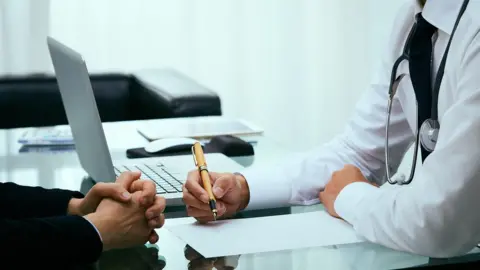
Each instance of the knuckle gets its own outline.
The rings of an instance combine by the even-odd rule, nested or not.
[[[196,178],[198,172],[196,171],[198,170],[192,170],[188,172],[187,179],[190,180],[194,178]]]
[[[347,164],[346,168],[350,170],[355,170],[355,172],[358,168],[355,166],[351,164]]]
[[[158,204],[162,210],[163,209],[166,207],[166,199],[164,197],[158,196],[157,197]]]
[[[105,187],[106,185],[106,183],[101,182],[96,184],[92,187],[95,189],[101,189]]]
[[[227,174],[222,174],[224,175],[220,175],[215,182],[217,186],[224,188],[232,186],[235,182],[235,178],[234,178]]]
[[[133,182],[130,186],[131,187],[127,187],[127,188],[129,192],[133,192],[137,191],[137,182]]]
[[[187,205],[186,210],[188,216],[194,216],[192,215],[193,213],[193,208],[191,206]]]
[[[131,187],[137,190],[141,189],[142,187],[143,181],[141,180],[136,180],[138,181],[134,181],[131,185]]]
[[[194,199],[193,201],[192,197],[188,196],[186,197],[183,198],[183,199],[186,206],[188,206],[188,207],[193,205],[194,203]]]
[[[187,197],[189,194],[188,190],[185,188],[183,188],[182,191],[183,198]]]
[[[145,179],[144,188],[146,191],[150,191],[152,194],[152,192],[156,192],[156,188],[155,184],[152,181],[146,180]]]
[[[145,185],[151,188],[155,188],[155,185],[153,181],[149,180],[143,180]]]
[[[161,214],[159,218],[158,223],[159,228],[163,226],[165,222],[165,218],[163,214]]]
[[[186,183],[185,181],[184,187],[187,189],[191,188],[192,184],[192,180],[191,178],[187,178]]]
[[[201,224],[205,224],[212,220],[211,218],[203,217],[199,217],[195,219]]]
[[[166,205],[166,199],[162,196],[156,196],[157,199],[160,205]]]
[[[101,192],[106,189],[107,185],[106,183],[101,182],[96,184],[92,187],[91,191],[95,192],[93,193],[97,193]]]

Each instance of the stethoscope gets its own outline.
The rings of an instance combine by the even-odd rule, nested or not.
[[[415,136],[414,153],[411,169],[409,177],[405,181],[405,177],[398,179],[392,179],[389,164],[389,131],[390,119],[393,101],[395,95],[398,87],[401,81],[406,75],[405,72],[396,77],[397,69],[404,60],[409,61],[410,59],[410,50],[412,38],[417,28],[417,22],[415,22],[406,40],[403,50],[402,55],[395,61],[393,66],[390,80],[390,84],[388,92],[388,107],[386,125],[385,154],[385,159],[386,175],[387,181],[391,184],[405,185],[410,183],[413,179],[416,166],[419,142],[427,154],[432,152],[435,148],[440,128],[440,124],[438,120],[438,112],[437,108],[438,104],[438,96],[442,79],[443,79],[444,71],[447,57],[452,40],[457,27],[460,20],[467,7],[469,0],[464,0],[458,15],[447,46],[438,70],[432,93],[430,118],[426,119],[419,128],[417,127]],[[417,101],[417,120],[418,118],[418,99]],[[420,15],[421,14],[417,14],[416,20]],[[419,91],[419,89],[414,89],[414,91]]]

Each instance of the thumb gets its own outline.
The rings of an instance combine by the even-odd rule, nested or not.
[[[131,197],[131,193],[128,192],[125,188],[120,185],[115,185],[115,186],[111,191],[111,193],[109,197],[113,199],[118,201],[125,202],[129,201]]]
[[[129,201],[131,197],[131,194],[121,185],[117,183],[106,183],[102,184],[97,184],[96,187],[95,192],[95,196],[99,199],[105,198],[109,198],[113,199],[117,201],[124,202]]]
[[[235,183],[235,180],[233,176],[228,174],[224,174],[217,177],[214,182],[213,189],[213,194],[214,194],[216,198],[221,198],[234,187]]]
[[[320,203],[322,203],[323,204],[325,200],[325,194],[324,196],[325,192],[323,191],[322,190],[319,194],[319,199]]]
[[[129,189],[134,181],[138,180],[140,178],[141,174],[140,172],[124,172],[117,178],[116,183],[118,183],[125,189]]]

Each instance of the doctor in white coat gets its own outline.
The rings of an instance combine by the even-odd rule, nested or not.
[[[355,113],[343,132],[330,142],[298,157],[289,157],[283,162],[267,167],[251,167],[242,172],[222,173],[210,172],[219,216],[226,217],[242,210],[298,205],[309,205],[321,202],[329,213],[350,223],[359,234],[368,240],[394,249],[432,257],[446,257],[463,254],[473,249],[480,240],[480,125],[480,0],[411,0],[399,13],[395,20],[390,42],[377,77],[373,81],[370,88],[358,104]],[[212,220],[212,213],[209,207],[207,194],[203,187],[197,171],[189,173],[183,192],[188,214],[202,221]],[[392,179],[391,175],[396,171],[405,153],[418,137],[423,162],[407,179]],[[388,115],[388,144],[386,141]],[[412,31],[418,21],[417,29]]]

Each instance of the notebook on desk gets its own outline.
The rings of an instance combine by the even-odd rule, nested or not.
[[[17,141],[21,144],[25,146],[55,146],[74,145],[74,141],[73,136],[69,127],[67,126],[54,126],[52,127],[44,127],[30,128],[24,131]]]
[[[235,119],[222,116],[205,116],[201,117],[190,117],[180,118],[160,119],[141,122],[136,130],[149,141],[166,138],[177,137],[186,137],[200,140],[205,139],[209,139],[216,136],[227,135],[240,136],[244,138],[251,136],[263,135],[263,129],[248,121],[241,119]]]

